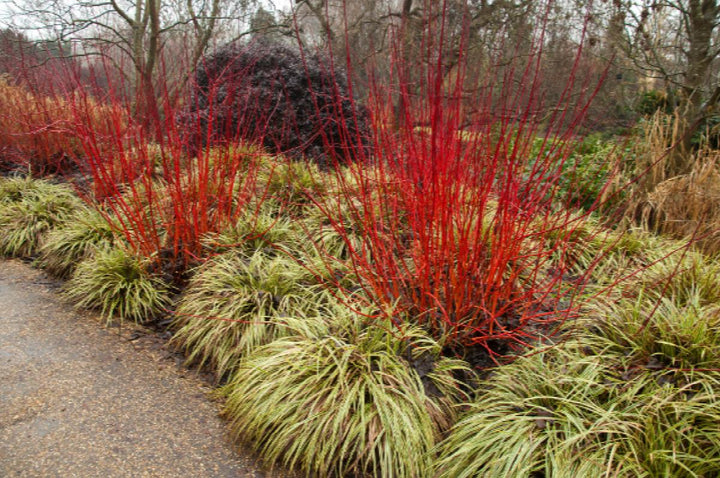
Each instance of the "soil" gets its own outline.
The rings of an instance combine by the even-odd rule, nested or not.
[[[144,328],[127,324],[120,328],[104,328],[96,316],[77,312],[59,300],[57,293],[60,284],[22,262],[2,260],[0,264],[0,477],[247,477],[268,478],[286,475],[263,470],[253,454],[230,444],[225,423],[218,416],[219,404],[208,398],[211,385],[181,365],[183,359],[167,349],[164,338]]]

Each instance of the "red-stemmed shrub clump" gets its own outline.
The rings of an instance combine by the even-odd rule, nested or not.
[[[480,79],[468,77],[467,31],[450,38],[445,3],[427,3],[420,59],[403,54],[403,36],[398,34],[393,82],[372,87],[373,135],[372,166],[350,166],[350,173],[338,174],[343,192],[338,199],[350,213],[342,218],[333,214],[342,207],[328,203],[318,203],[346,244],[352,266],[380,310],[391,311],[393,323],[412,321],[421,325],[446,346],[447,351],[474,361],[478,365],[490,365],[541,338],[556,333],[559,325],[578,311],[577,298],[585,283],[584,278],[572,276],[568,249],[575,246],[572,232],[583,224],[583,215],[572,214],[573,204],[564,203],[558,189],[574,144],[575,132],[596,90],[587,82],[578,80],[578,60],[558,105],[544,106],[539,70],[544,32],[538,31],[534,51],[529,59],[507,63]],[[362,230],[363,241],[359,248],[350,230]]]
[[[0,78],[0,168],[7,170],[24,170],[36,175],[65,174],[76,169],[76,159],[83,154],[82,142],[78,136],[78,130],[91,128],[98,137],[117,132],[122,132],[127,122],[124,112],[104,104],[96,99],[88,98],[82,104],[82,112],[77,103],[76,93],[59,91],[44,94],[32,85],[23,84],[8,77]],[[117,122],[117,127],[109,126],[111,120]],[[97,147],[103,149],[102,143],[98,142]],[[76,103],[73,108],[70,103]]]
[[[68,97],[68,110],[74,118],[82,151],[77,160],[90,182],[86,199],[99,207],[135,255],[149,260],[150,268],[169,283],[179,285],[184,283],[188,269],[202,260],[205,251],[201,241],[206,234],[222,231],[236,222],[251,199],[256,206],[264,201],[265,190],[256,184],[258,166],[265,156],[262,150],[254,146],[234,142],[213,148],[204,147],[189,155],[187,145],[179,133],[177,107],[171,97],[169,80],[160,76],[157,87],[163,92],[157,102],[158,109],[153,116],[158,124],[148,125],[145,117],[135,118],[132,99],[122,95],[123,85],[110,84],[106,96],[112,113],[106,120],[107,130],[98,128],[86,118],[87,104],[94,102],[91,88]],[[163,131],[158,137],[155,131]]]

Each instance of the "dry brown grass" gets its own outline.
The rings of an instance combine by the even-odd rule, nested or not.
[[[689,174],[677,176],[661,182],[647,197],[643,218],[649,224],[651,218],[657,231],[679,238],[692,238],[701,249],[709,253],[720,252],[720,172],[718,168],[720,157],[720,151],[706,151],[699,155],[692,170]]]
[[[713,254],[720,251],[720,151],[703,147],[682,158],[688,173],[678,174],[677,156],[672,148],[679,140],[678,120],[667,115],[656,114],[645,126],[642,132],[643,140],[636,143],[634,150],[635,159],[633,175],[637,178],[628,203],[627,214],[633,223],[642,225],[648,229],[680,239],[691,239],[702,251]]]
[[[641,133],[642,141],[635,142],[633,147],[634,163],[633,177],[637,177],[637,188],[640,193],[648,194],[652,192],[658,184],[675,176],[672,158],[672,146],[678,143],[680,133],[678,118],[673,116],[658,112],[642,126]]]

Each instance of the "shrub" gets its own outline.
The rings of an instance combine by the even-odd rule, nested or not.
[[[257,189],[256,176],[257,164],[264,158],[256,150],[239,146],[208,149],[195,157],[188,157],[175,141],[170,145],[146,144],[140,135],[130,140],[135,146],[129,150],[120,150],[111,162],[93,148],[96,139],[91,134],[86,138],[88,150],[97,153],[91,160],[91,171],[95,195],[114,222],[117,234],[122,237],[134,254],[151,260],[153,269],[162,273],[166,282],[181,285],[186,281],[188,268],[198,263],[204,253],[203,238],[213,233],[218,233],[237,221],[240,216],[262,206],[264,199],[263,191]]]
[[[40,175],[67,173],[69,169],[75,169],[76,162],[83,154],[83,146],[79,136],[83,130],[91,130],[99,137],[107,139],[110,129],[108,125],[111,117],[115,117],[123,129],[127,123],[126,114],[119,109],[110,107],[90,98],[80,101],[71,95],[65,99],[61,94],[45,95],[32,91],[24,86],[12,84],[4,78],[0,78],[0,160],[3,164],[2,169],[20,169]]]
[[[667,114],[672,112],[674,106],[671,100],[665,92],[654,90],[648,90],[648,91],[641,93],[636,102],[634,109],[639,114],[647,116],[651,116],[660,111]]]
[[[257,186],[257,169],[265,160],[264,153],[246,144],[204,149],[191,158],[183,150],[172,119],[167,119],[168,138],[162,144],[148,144],[141,130],[124,140],[129,146],[120,141],[111,162],[96,143],[102,139],[89,132],[83,138],[96,197],[115,218],[118,235],[122,237],[134,254],[152,260],[154,270],[161,272],[166,282],[181,285],[186,282],[188,269],[199,262],[205,252],[202,241],[208,234],[220,232],[236,222],[240,216],[261,206],[265,199],[265,191]]]
[[[78,307],[98,310],[108,322],[115,318],[122,320],[132,320],[140,323],[149,321],[165,311],[171,303],[167,285],[149,273],[145,264],[138,258],[117,247],[99,250],[93,257],[79,264],[71,280],[65,284],[64,296]]]
[[[604,196],[610,192],[608,189],[609,183],[614,177],[614,170],[619,160],[616,153],[617,145],[610,141],[597,136],[585,137],[577,147],[567,159],[562,177],[559,183],[559,194],[566,205],[573,208],[582,208],[586,210],[596,209],[596,204],[602,204],[605,209],[610,206],[609,202]],[[622,200],[622,191],[615,191],[611,203],[616,204]]]
[[[430,2],[417,34],[426,46],[412,60],[403,54],[405,41],[394,37],[394,69],[386,84],[371,83],[370,101],[373,106],[372,167],[348,165],[350,173],[338,174],[341,198],[329,196],[320,207],[346,247],[338,248],[333,238],[316,240],[348,255],[348,261],[379,310],[396,312],[392,324],[409,320],[446,345],[446,352],[471,359],[480,367],[498,363],[532,343],[556,332],[558,324],[577,313],[579,296],[588,276],[567,277],[574,263],[555,261],[559,252],[569,250],[570,232],[551,245],[545,240],[554,230],[580,228],[586,215],[579,218],[558,205],[556,200],[563,192],[562,175],[571,165],[574,138],[593,95],[574,70],[557,105],[543,105],[543,90],[537,70],[542,41],[523,65],[511,61],[507,70],[487,71],[479,83],[462,31],[451,29],[445,2]],[[456,40],[460,46],[449,58],[445,47]],[[350,219],[340,221],[335,213],[349,208]],[[356,231],[363,237],[361,247],[356,247]],[[550,111],[541,126],[540,111]],[[476,85],[481,83],[489,86],[480,93]],[[450,29],[460,36],[451,38]]]
[[[415,328],[391,332],[388,324],[364,325],[365,319],[351,317],[348,310],[329,319],[289,317],[285,336],[256,349],[243,361],[229,384],[224,389],[228,397],[224,412],[239,437],[256,446],[264,458],[271,462],[282,461],[286,466],[301,470],[309,476],[350,476],[411,477],[428,476],[430,449],[453,420],[454,410],[450,405],[460,398],[451,372],[465,368],[455,360],[439,359],[440,347]]]
[[[261,41],[254,41],[248,44],[232,43],[220,48],[201,63],[196,73],[193,94],[189,107],[181,113],[181,122],[188,143],[195,152],[204,144],[233,142],[241,138],[261,143],[271,152],[288,154],[295,157],[307,156],[322,164],[328,164],[337,159],[350,159],[365,145],[367,132],[367,113],[350,98],[345,75],[327,58],[319,54],[310,55],[289,46]]]

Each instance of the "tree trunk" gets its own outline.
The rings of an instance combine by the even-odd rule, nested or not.
[[[717,19],[719,11],[716,0],[690,0],[688,4],[687,19],[688,46],[685,55],[688,67],[684,77],[684,83],[682,88],[683,100],[679,116],[680,126],[680,140],[673,152],[668,165],[670,177],[688,173],[692,168],[691,158],[692,154],[692,140],[706,118],[712,105],[703,102],[704,96],[703,87],[706,83],[708,73],[714,57],[711,52],[714,30],[717,24]],[[714,94],[707,100],[716,103],[717,99]]]
[[[394,126],[398,129],[405,125],[407,110],[407,99],[410,70],[410,55],[411,45],[410,16],[413,0],[403,0],[400,25],[400,58],[396,59],[396,68],[398,79],[396,98],[393,107]]]

